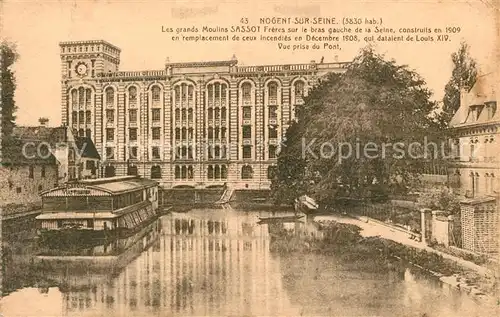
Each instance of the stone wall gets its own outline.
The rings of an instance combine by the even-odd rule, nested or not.
[[[30,173],[28,164],[23,166],[0,167],[0,206],[4,206],[10,204],[36,204],[42,202],[39,193],[57,186],[58,175],[57,166],[55,165],[45,165],[45,176],[42,175],[42,166],[33,166],[33,178],[30,178]]]

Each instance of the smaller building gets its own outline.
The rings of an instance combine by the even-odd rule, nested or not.
[[[73,137],[71,130],[63,126],[54,128],[46,126],[47,120],[41,117],[40,126],[20,127],[14,127],[9,144],[2,151],[2,160],[0,168],[0,205],[32,205],[36,206],[41,203],[40,192],[48,190],[68,181],[80,179],[97,178],[100,157],[91,139],[84,137]]]
[[[448,171],[451,186],[456,194],[462,197],[461,210],[462,241],[464,249],[475,252],[486,253],[498,252],[498,220],[498,206],[500,170],[500,114],[497,110],[497,102],[500,92],[496,73],[490,73],[478,77],[476,83],[470,90],[462,90],[460,98],[460,107],[455,114],[450,123],[450,128],[454,137],[451,142],[453,159]]]

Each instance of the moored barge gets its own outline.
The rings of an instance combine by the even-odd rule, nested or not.
[[[41,193],[42,199],[42,213],[36,217],[37,224],[42,241],[51,242],[87,242],[97,239],[104,239],[122,237],[132,234],[155,219],[158,211],[158,182],[136,176],[122,176],[116,177],[76,181]]]

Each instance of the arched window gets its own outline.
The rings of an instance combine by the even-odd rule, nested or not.
[[[187,177],[187,170],[186,166],[182,166],[181,171],[181,177],[182,179],[186,179]]]
[[[272,100],[277,100],[277,90],[278,86],[277,86],[276,82],[270,82],[268,85],[268,90],[269,98],[270,102]]]
[[[106,99],[106,105],[110,105],[108,106],[114,105],[114,89],[111,87],[107,87],[105,91]]]
[[[222,165],[221,168],[221,179],[227,179],[227,167],[224,165]]]
[[[182,129],[182,140],[187,140],[187,130],[184,126]]]
[[[221,174],[220,167],[221,166],[217,165],[216,164],[215,169],[214,175],[215,179],[219,179],[221,178]]]
[[[91,100],[92,96],[91,98],[92,93],[91,89],[87,88],[85,91],[86,95],[85,98],[87,107],[88,106],[92,105],[91,104],[92,98]]]
[[[190,103],[193,99],[194,95],[194,87],[191,85],[189,85],[188,88],[188,96]]]
[[[267,170],[267,177],[268,179],[272,179],[276,176],[277,172],[277,166],[273,165],[271,166],[269,166]]]
[[[152,100],[155,102],[159,102],[160,100],[160,87],[156,86],[155,85],[152,89]]]
[[[176,109],[175,112],[175,119],[176,121],[180,121],[180,109]]]
[[[151,167],[151,179],[161,179],[161,167],[157,165]]]
[[[222,107],[221,110],[221,119],[226,119],[226,107]]]
[[[138,175],[138,170],[137,166],[129,166],[128,169],[127,174],[130,175]]]
[[[294,83],[295,97],[298,98],[302,98],[304,95],[304,89],[305,85],[303,81],[301,80],[299,80]]]
[[[115,172],[115,167],[113,166],[106,166],[105,169],[105,177],[114,177],[116,175]]]
[[[214,177],[214,169],[212,165],[210,165],[208,166],[207,177],[209,179],[213,179]]]
[[[208,110],[208,119],[211,120],[213,119],[213,110],[214,109],[210,108]]]
[[[252,179],[253,177],[253,170],[251,166],[247,165],[245,166],[243,166],[241,172],[241,179]]]
[[[75,89],[74,88],[71,92],[71,101],[72,105],[74,108],[77,107],[78,103],[78,91]]]
[[[131,104],[132,105],[136,103],[137,97],[137,88],[134,86],[130,86],[128,90],[129,96],[128,94],[129,104]]]
[[[194,177],[193,167],[191,166],[189,166],[188,169],[188,179],[193,179]]]
[[[84,93],[84,89],[85,88],[81,87],[78,89],[79,101],[79,105],[82,106],[84,105],[84,97],[85,97]]]
[[[242,84],[241,89],[242,87],[242,99],[244,100],[248,100],[248,102],[251,98],[251,89],[252,87],[250,83],[246,82],[247,83]]]
[[[182,119],[181,117],[182,121],[185,121],[187,118],[186,109],[182,109]]]
[[[188,120],[190,124],[192,123],[193,119],[193,109],[189,109],[188,112]]]
[[[86,119],[85,119],[87,124],[91,123],[91,112],[92,111],[88,110],[86,112]]]
[[[180,168],[179,166],[175,166],[175,179],[180,179],[181,175]]]
[[[175,138],[176,140],[180,140],[181,138],[181,132],[180,128],[176,128],[175,131]]]
[[[221,119],[220,118],[220,110],[219,108],[215,108],[215,120]]]
[[[208,139],[213,139],[213,133],[214,135],[213,130],[213,129],[214,128],[210,127],[208,129]]]
[[[176,104],[180,102],[180,86],[176,86],[174,91],[175,93],[175,102]]]

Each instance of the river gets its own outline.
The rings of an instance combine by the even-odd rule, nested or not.
[[[40,253],[31,241],[3,241],[2,284],[3,296],[0,300],[0,312],[5,316],[250,316],[423,316],[431,317],[446,316],[489,316],[469,297],[443,285],[437,280],[409,267],[397,268],[390,266],[370,268],[370,259],[360,259],[358,263],[342,261],[335,257],[312,253],[275,253],[270,250],[271,238],[269,225],[258,223],[258,216],[270,216],[268,212],[215,209],[202,209],[163,216],[133,237],[102,246],[75,250],[63,255],[55,251]],[[304,223],[286,224],[288,229],[300,235],[322,237],[315,227]]]

